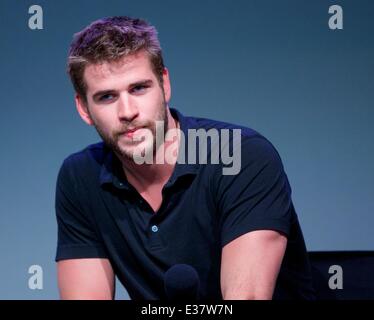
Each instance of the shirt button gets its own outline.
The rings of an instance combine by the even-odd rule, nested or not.
[[[158,232],[158,227],[155,225],[153,225],[151,229],[154,233],[157,232]]]

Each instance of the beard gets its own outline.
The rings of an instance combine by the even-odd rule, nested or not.
[[[118,130],[107,133],[96,123],[94,123],[94,127],[106,146],[114,152],[121,159],[126,159],[134,162],[134,156],[136,152],[136,148],[140,148],[142,154],[147,154],[152,153],[152,157],[155,156],[157,149],[160,145],[156,145],[157,141],[164,141],[167,132],[168,124],[168,119],[166,111],[167,106],[165,100],[164,100],[158,112],[153,120],[146,121],[142,123],[134,121],[126,124],[126,126]],[[137,128],[147,129],[152,133],[152,138],[148,138],[144,135],[141,141],[133,139],[124,143],[120,143],[124,133],[129,128]]]

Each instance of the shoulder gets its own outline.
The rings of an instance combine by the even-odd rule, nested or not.
[[[203,129],[207,130],[212,129],[221,130],[226,129],[231,130],[235,129],[240,130],[243,137],[251,137],[262,136],[261,134],[252,128],[241,125],[235,124],[228,122],[211,119],[207,118],[199,117],[186,116],[185,118],[189,124],[189,129]]]
[[[87,165],[94,161],[99,165],[103,163],[107,152],[106,148],[102,142],[93,144],[89,145],[83,149],[73,153],[69,155],[63,160],[62,167],[77,170],[86,168]]]
[[[231,131],[227,142],[223,141],[223,135],[220,140],[221,146],[220,152],[223,152],[222,144],[226,145],[229,150],[231,155],[233,151],[240,151],[239,156],[244,163],[249,162],[253,162],[265,164],[270,162],[282,166],[281,158],[277,149],[271,141],[261,133],[250,127],[245,126],[222,121],[219,121],[206,118],[196,117],[186,117],[190,124],[189,128],[196,129],[202,129],[207,130],[214,129],[218,130],[219,135],[223,129]],[[238,141],[235,141],[234,129],[237,133]],[[235,144],[237,149],[233,149]]]
[[[242,136],[241,145],[241,150],[243,159],[246,159],[254,161],[273,162],[281,164],[281,158],[277,149],[270,140],[265,137],[261,135],[250,137],[246,136]]]
[[[79,179],[83,179],[86,177],[95,176],[99,173],[108,153],[108,149],[105,146],[103,142],[93,144],[89,145],[83,149],[73,153],[68,156],[64,159],[60,168],[58,176],[59,180],[64,179],[75,180]]]

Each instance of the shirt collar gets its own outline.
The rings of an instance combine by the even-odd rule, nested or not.
[[[196,175],[199,168],[199,164],[187,164],[188,156],[188,130],[194,126],[193,119],[189,117],[185,117],[184,115],[174,108],[170,108],[171,116],[179,122],[180,129],[183,133],[185,138],[185,147],[184,145],[185,153],[185,163],[181,163],[178,161],[175,166],[174,170],[169,180],[165,186],[169,187],[175,183],[180,177],[188,175]],[[121,189],[130,189],[131,187],[127,180],[122,168],[121,162],[113,152],[104,143],[104,159],[100,173],[100,184],[102,185],[110,183]]]

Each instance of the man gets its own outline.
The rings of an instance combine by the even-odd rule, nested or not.
[[[175,109],[169,107],[171,92],[169,74],[164,65],[156,30],[143,20],[126,17],[112,17],[96,21],[75,36],[69,52],[68,71],[76,92],[75,100],[78,112],[86,123],[95,127],[104,142],[92,145],[66,158],[59,172],[56,190],[56,210],[58,226],[58,242],[56,258],[58,265],[58,283],[62,299],[114,299],[114,275],[118,277],[132,299],[165,299],[164,273],[176,264],[187,264],[196,270],[200,280],[198,297],[212,299],[268,299],[277,298],[306,299],[313,298],[310,269],[303,237],[291,199],[291,190],[279,156],[270,142],[254,130],[208,119],[185,116]],[[191,129],[220,132],[229,131],[229,140],[208,143],[202,146],[191,140],[189,133]],[[221,155],[229,150],[240,162],[240,169],[231,174],[223,174],[228,163],[211,161],[216,150]],[[192,153],[197,153],[200,161],[203,148],[210,148],[208,155],[210,162],[189,161]],[[240,150],[233,139],[240,128]]]

